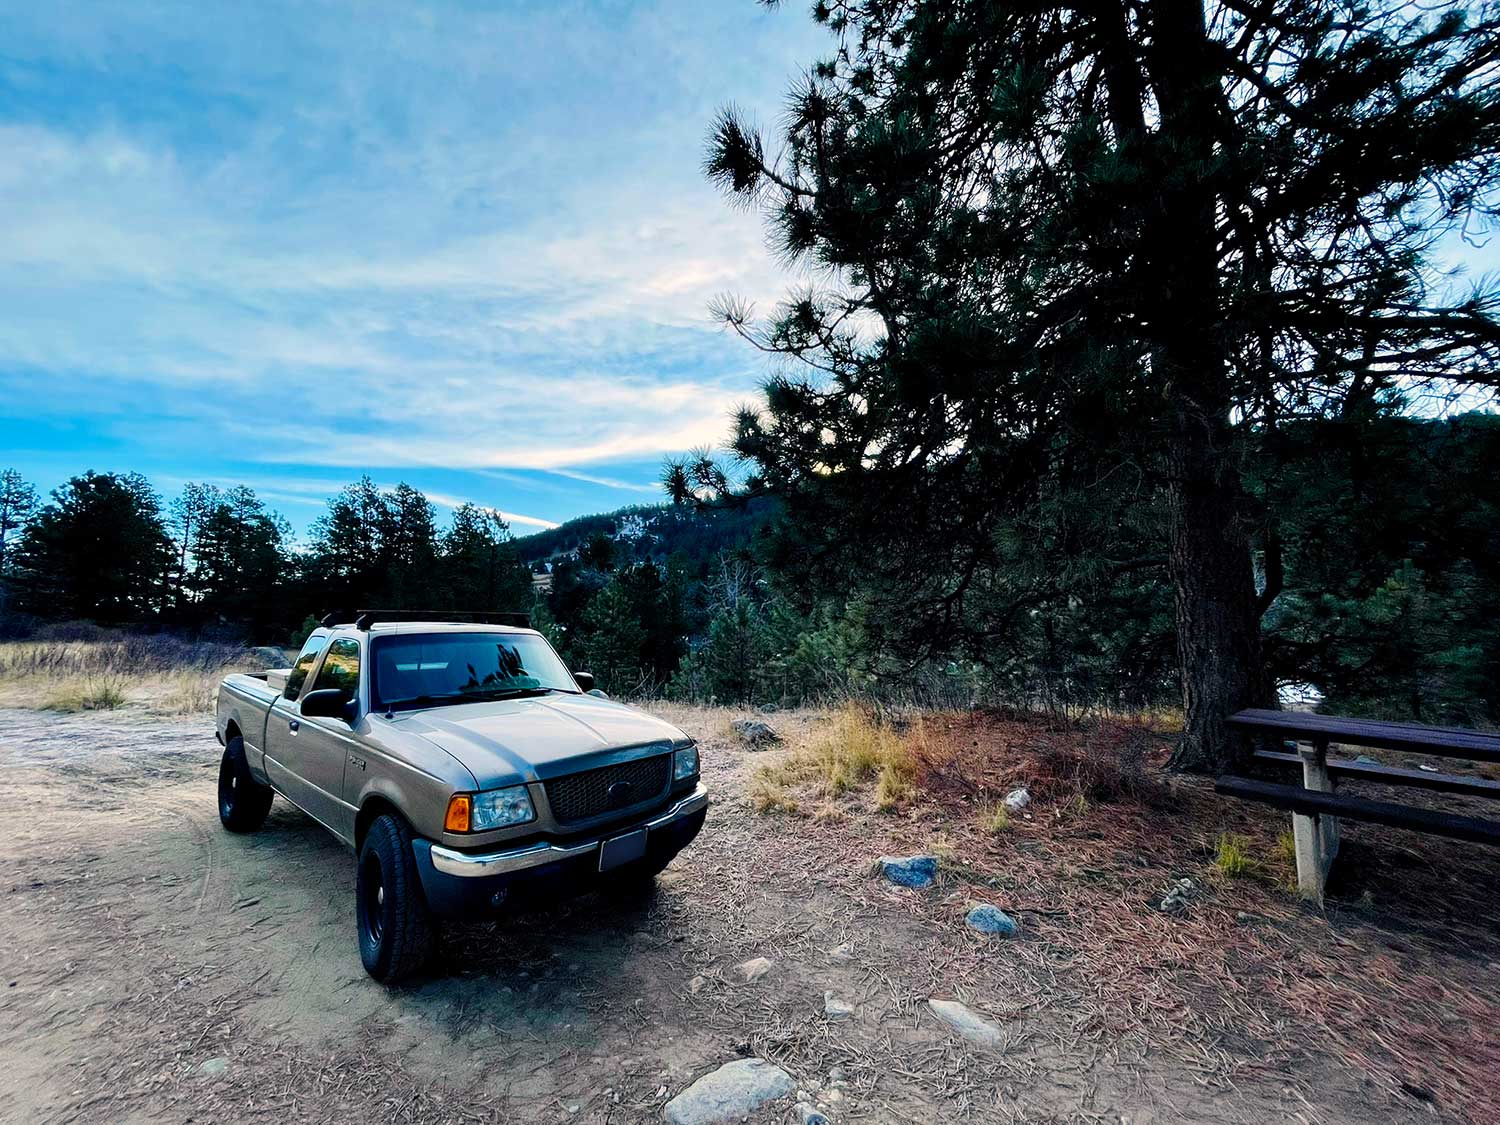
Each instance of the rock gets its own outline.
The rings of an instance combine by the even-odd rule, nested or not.
[[[760,1057],[731,1061],[700,1078],[666,1104],[662,1116],[669,1125],[712,1125],[716,1123],[738,1121],[768,1102],[788,1096],[795,1090],[795,1083],[789,1074]]]
[[[830,960],[840,963],[848,963],[854,961],[854,953],[853,946],[847,942],[839,945],[828,951],[827,955]]]
[[[824,1012],[826,1019],[835,1020],[847,1019],[854,1014],[855,1008],[846,1001],[838,997],[831,991],[825,991],[825,1003]]]
[[[770,959],[763,957],[756,957],[736,966],[735,970],[746,983],[755,981],[766,975],[774,964]]]
[[[1003,805],[1008,811],[1017,812],[1027,807],[1031,802],[1031,797],[1027,788],[1021,787],[1010,792],[1003,800]]]
[[[835,1086],[846,1084],[846,1074],[842,1067],[838,1066],[834,1066],[830,1070],[827,1077],[828,1083]]]
[[[911,888],[923,888],[933,884],[937,870],[937,858],[929,856],[892,857],[880,857],[879,864],[882,872],[887,880],[898,885]]]
[[[1377,765],[1381,764],[1377,760],[1370,756],[1361,754],[1354,759],[1356,763],[1373,765]]]
[[[780,742],[780,737],[775,730],[763,721],[754,719],[741,719],[730,722],[731,727],[752,750],[767,748]]]
[[[960,1002],[944,1000],[929,1000],[928,1005],[935,1015],[957,1033],[970,1041],[987,1046],[999,1046],[1003,1041],[1003,1033],[998,1026],[983,1018]]]
[[[830,1125],[830,1119],[808,1101],[800,1101],[796,1107],[800,1125]]]
[[[1163,913],[1178,916],[1186,914],[1196,891],[1196,886],[1191,878],[1183,878],[1173,884],[1159,903],[1158,908]]]
[[[206,1060],[198,1066],[199,1073],[206,1077],[215,1078],[225,1075],[229,1068],[229,1060],[224,1057],[214,1057]]]
[[[1012,917],[990,904],[981,903],[973,905],[966,917],[966,922],[969,927],[983,933],[1005,936],[1015,936],[1019,930],[1018,924]]]
[[[701,975],[695,975],[688,983],[688,988],[690,993],[695,995],[701,992],[707,985],[707,979]]]

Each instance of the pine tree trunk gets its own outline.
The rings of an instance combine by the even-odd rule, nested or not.
[[[1185,719],[1183,738],[1170,763],[1174,770],[1221,773],[1239,757],[1240,740],[1230,734],[1225,719],[1237,709],[1269,704],[1269,684],[1263,670],[1259,630],[1259,613],[1247,533],[1239,517],[1240,481],[1226,450],[1229,436],[1227,418],[1206,417],[1188,403],[1179,411],[1169,463],[1170,572],[1175,594],[1177,637]]]
[[[1185,720],[1183,739],[1170,764],[1177,770],[1221,771],[1238,757],[1239,740],[1231,737],[1225,720],[1237,709],[1268,702],[1269,691],[1261,656],[1259,613],[1230,419],[1233,404],[1222,332],[1215,189],[1211,177],[1219,128],[1220,77],[1206,31],[1203,0],[1157,0],[1149,9],[1153,44],[1147,64],[1160,108],[1159,195],[1147,229],[1146,253],[1153,265],[1156,298],[1161,303],[1150,315],[1158,334],[1151,367],[1163,385],[1168,424],[1166,458],[1169,482],[1169,567],[1173,583]]]

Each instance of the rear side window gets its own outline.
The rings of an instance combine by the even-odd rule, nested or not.
[[[360,664],[360,647],[358,641],[351,639],[341,639],[333,642],[313,684],[313,690],[338,689],[347,701],[356,697],[358,688]]]
[[[298,694],[318,657],[327,643],[327,635],[311,636],[304,645],[287,679],[283,693],[284,698],[291,699],[297,698]]]

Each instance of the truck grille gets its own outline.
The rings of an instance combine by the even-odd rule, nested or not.
[[[666,753],[549,780],[543,783],[554,818],[560,823],[583,821],[637,806],[664,795],[669,783],[672,754]]]

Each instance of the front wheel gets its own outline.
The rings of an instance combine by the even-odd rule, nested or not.
[[[230,832],[246,833],[258,830],[267,818],[273,798],[272,789],[256,780],[250,771],[246,760],[242,738],[236,736],[227,741],[220,765],[218,784],[218,803],[221,822]]]
[[[432,924],[413,854],[410,828],[399,817],[386,813],[377,818],[368,831],[359,854],[356,887],[358,936],[362,963],[369,974],[383,984],[393,984],[423,967],[432,951]]]

